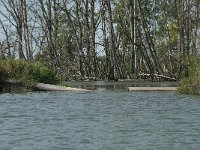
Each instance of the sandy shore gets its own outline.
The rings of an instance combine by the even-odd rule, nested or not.
[[[62,86],[56,85],[47,84],[41,83],[37,83],[39,84],[36,84],[34,88],[37,90],[50,91],[68,91],[83,92],[90,92],[91,90],[79,88],[74,88]]]
[[[128,87],[128,91],[176,91],[177,89],[177,87]]]

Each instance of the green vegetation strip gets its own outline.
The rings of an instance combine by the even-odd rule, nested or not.
[[[23,60],[19,60],[5,59],[7,60],[0,59],[0,90],[2,90],[9,85],[9,86],[16,85],[16,84],[19,86],[25,88],[23,89],[31,90],[33,85],[37,83],[38,83],[59,84],[60,80],[52,70],[42,64],[38,62],[27,62]]]

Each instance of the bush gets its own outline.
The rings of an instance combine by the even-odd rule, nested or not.
[[[0,60],[0,81],[4,81],[10,79],[18,80],[19,81],[24,83],[27,82],[39,82],[53,84],[58,83],[59,80],[57,79],[56,74],[45,66],[38,62],[36,62],[28,63],[23,60],[12,60],[8,59],[10,60]]]
[[[185,78],[180,81],[180,85],[178,89],[179,93],[186,94],[195,95],[199,95],[200,93],[200,67],[197,65],[192,65],[194,66],[190,67],[189,72],[189,77],[187,78]]]
[[[13,74],[13,65],[11,65],[12,63],[13,62],[9,60],[9,61],[4,60],[0,60],[0,79],[1,81],[6,80],[10,78],[12,78]]]
[[[192,80],[191,76],[190,78],[185,78],[181,80],[180,85],[178,89],[178,92],[183,94],[187,94],[194,95],[198,93],[198,87],[195,82],[193,78]]]
[[[31,79],[33,79],[38,82],[45,83],[53,84],[58,83],[59,80],[56,78],[56,74],[52,71],[40,63],[38,62],[33,62],[35,63],[30,63],[32,64],[28,65],[28,77]]]

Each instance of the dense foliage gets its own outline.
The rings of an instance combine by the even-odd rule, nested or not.
[[[43,65],[41,63],[37,62],[28,63],[23,60],[10,60],[12,59],[6,60],[2,60],[1,58],[0,63],[0,80],[1,82],[5,82],[7,80],[12,80],[19,83],[22,83],[24,86],[31,87],[31,85],[38,82],[55,84],[59,81],[54,72]]]
[[[0,31],[1,35],[0,44],[0,58],[7,58],[22,59],[29,62],[37,60],[49,68],[58,75],[67,80],[92,79],[102,79],[115,80],[129,78],[138,78],[141,74],[162,75],[172,79],[191,78],[193,64],[189,61],[194,57],[198,57],[200,52],[200,1],[198,0],[97,0],[8,0],[0,0],[0,5],[3,11],[0,11]],[[42,75],[42,73],[36,72],[31,72],[36,76]]]
[[[189,77],[181,79],[179,89],[178,89],[180,93],[187,94],[196,95],[200,95],[200,69],[199,62],[200,64],[200,59],[195,59],[195,57],[192,61],[192,65],[190,65],[189,72]]]
[[[28,64],[27,69],[27,77],[30,79],[32,79],[37,82],[45,83],[54,84],[58,82],[58,78],[57,80],[56,75],[52,70],[49,69],[45,66],[38,62],[36,62]]]

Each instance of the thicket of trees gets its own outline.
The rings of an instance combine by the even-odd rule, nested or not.
[[[52,69],[58,74],[68,79],[77,78],[86,78],[108,79],[112,80],[122,78],[132,78],[137,77],[139,73],[161,74],[173,77],[184,77],[189,75],[189,68],[192,63],[198,63],[195,58],[199,56],[200,44],[200,0],[0,0],[0,58],[23,59],[29,61],[37,60],[40,61]]]

